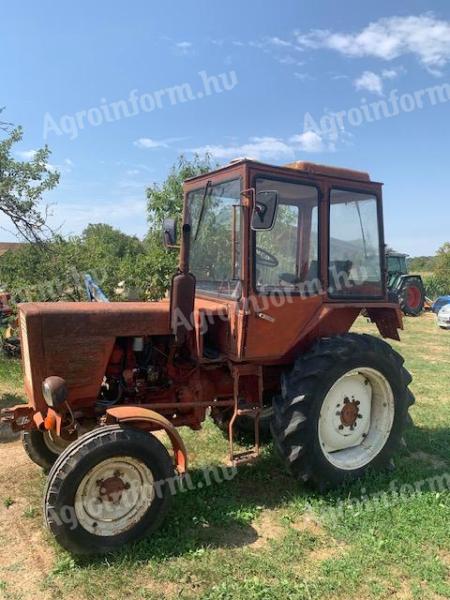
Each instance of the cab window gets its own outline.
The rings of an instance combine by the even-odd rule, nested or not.
[[[318,190],[312,186],[264,178],[256,178],[256,191],[276,191],[278,196],[278,206],[276,218],[272,230],[255,232],[255,273],[256,289],[261,292],[282,291],[286,293],[317,293],[318,286]]]
[[[329,284],[329,294],[334,297],[379,297],[383,292],[380,250],[380,242],[377,198],[372,193],[363,193],[338,189],[332,189],[330,196]]]

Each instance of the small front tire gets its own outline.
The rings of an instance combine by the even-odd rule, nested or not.
[[[117,551],[125,544],[136,541],[158,528],[169,508],[171,497],[171,491],[168,481],[175,475],[172,461],[164,445],[152,435],[143,431],[119,425],[113,425],[99,428],[81,437],[62,454],[54,465],[49,475],[44,500],[44,511],[46,524],[62,547],[74,554],[99,554]]]

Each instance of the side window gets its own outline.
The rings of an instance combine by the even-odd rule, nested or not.
[[[256,232],[255,265],[256,290],[268,293],[281,290],[296,293],[316,293],[318,289],[318,192],[315,187],[299,184],[262,178],[256,180],[256,191],[266,190],[275,190],[278,194],[278,208],[275,222],[272,230]]]
[[[379,235],[377,201],[376,197],[369,193],[358,193],[344,190],[332,189],[330,196],[330,210],[329,273],[330,295],[335,297],[352,296],[376,297],[381,295],[383,291],[381,271],[380,242]]]

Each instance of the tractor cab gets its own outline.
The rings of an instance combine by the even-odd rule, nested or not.
[[[206,300],[209,306],[222,307],[229,319],[230,335],[225,335],[224,326],[208,328],[208,339],[204,345],[207,355],[223,353],[237,359],[286,362],[308,342],[308,332],[313,338],[319,331],[330,334],[349,328],[363,308],[377,312],[386,300],[384,242],[382,215],[382,184],[371,181],[367,173],[301,162],[278,167],[243,158],[215,171],[186,181],[180,268],[184,284],[179,285],[175,277],[172,293],[172,314],[184,308],[187,322],[194,300],[187,302],[187,295],[195,293],[196,305],[200,310]],[[378,320],[384,334],[395,336],[399,320]],[[175,225],[171,222],[165,224],[166,239],[172,239]]]
[[[406,258],[407,260],[408,255],[392,251],[387,251],[386,255],[387,267],[387,271],[389,275],[403,275],[408,273],[407,263]]]

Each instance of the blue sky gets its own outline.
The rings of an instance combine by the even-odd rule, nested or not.
[[[210,150],[221,164],[242,154],[277,164],[303,159],[370,171],[373,178],[383,182],[387,242],[410,255],[431,254],[450,237],[450,205],[447,189],[450,130],[450,52],[450,3],[430,0],[361,2],[355,0],[277,1],[221,2],[215,0],[60,2],[23,0],[19,3],[3,3],[0,25],[0,105],[6,106],[4,118],[24,127],[25,135],[17,156],[26,159],[46,142],[52,150],[51,166],[61,170],[61,184],[46,199],[53,204],[53,223],[68,233],[78,233],[90,222],[106,222],[141,237],[146,232],[145,189],[149,183],[162,181],[179,154]],[[389,116],[378,107],[377,119],[369,106],[384,100]],[[1,238],[14,239],[6,231]]]

